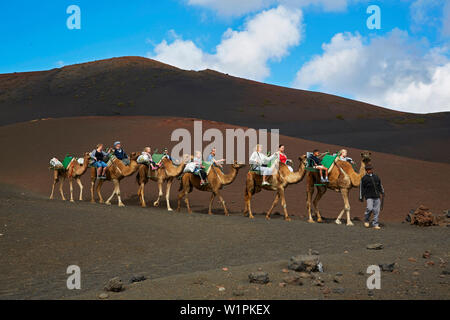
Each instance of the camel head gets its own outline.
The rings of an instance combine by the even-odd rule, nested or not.
[[[238,164],[237,161],[234,161],[234,163],[232,165],[233,168],[238,170],[244,167],[246,165],[244,164]]]
[[[134,160],[136,161],[140,154],[141,153],[136,152],[132,152],[130,155],[130,160]]]
[[[90,152],[85,152],[83,156],[84,161],[85,160],[89,160],[90,158]]]
[[[362,153],[361,151],[361,157],[363,162],[365,163],[369,163],[371,160],[371,152],[367,151],[363,151]]]
[[[303,155],[299,157],[298,158],[301,164],[303,164],[305,167],[307,164],[307,156],[305,155]]]

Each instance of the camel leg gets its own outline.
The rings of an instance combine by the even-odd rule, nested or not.
[[[273,202],[271,206],[266,215],[266,219],[269,220],[270,220],[270,216],[274,207],[276,206],[279,200],[280,196],[278,192],[277,193]]]
[[[92,180],[91,178],[91,186],[90,190],[91,194],[91,198],[90,202],[93,203],[95,203],[94,190],[95,184],[95,180]]]
[[[309,216],[308,221],[310,223],[315,223],[315,222],[312,217],[311,210],[312,197],[314,193],[314,185],[310,186],[307,186],[307,201],[306,199],[308,218]]]
[[[167,210],[169,211],[173,211],[173,210],[170,205],[170,195],[171,185],[173,181],[173,179],[169,179],[167,182],[166,189],[166,196]]]
[[[141,182],[138,188],[138,196],[140,200],[141,204],[141,207],[146,207],[146,204],[144,196],[145,184],[144,182]]]
[[[60,185],[59,188],[62,199],[63,200],[65,201],[66,199],[64,196],[63,188],[64,180],[66,179],[62,178],[60,181]]]
[[[317,222],[322,222],[322,218],[319,211],[318,204],[320,200],[325,193],[326,192],[326,188],[318,187],[317,189],[317,193],[314,199],[313,204],[314,208],[314,212],[317,218]]]
[[[211,196],[209,206],[208,214],[211,215],[212,215],[212,207],[213,201],[215,197],[215,193],[213,192],[212,191]]]
[[[51,194],[49,199],[53,199],[54,197],[54,193],[55,185],[57,184],[58,180],[54,179],[52,186],[52,189]]]
[[[282,205],[286,221],[291,221],[291,219],[288,214],[287,209],[287,205],[286,203],[284,189],[280,189],[279,191],[281,199],[281,205]]]
[[[226,204],[223,198],[219,192],[217,190],[217,195],[219,199],[223,206],[224,210],[225,216],[229,216],[229,212],[226,206]]]
[[[69,178],[69,182],[70,194],[70,202],[74,202],[73,195],[73,179],[71,178]]]
[[[181,199],[183,198],[184,194],[184,190],[181,190],[181,193],[180,191],[178,195],[177,208],[177,212],[180,212],[181,208]],[[180,183],[182,183],[181,181]]]
[[[339,225],[343,223],[340,221],[340,220],[343,215],[345,212],[345,207],[344,210],[343,208],[335,221],[335,223]]]
[[[341,224],[341,223],[340,219],[346,211],[347,215],[347,226],[353,226],[353,224],[350,218],[350,206],[348,196],[348,190],[346,189],[341,189],[340,191],[342,195],[344,202],[344,208],[340,213],[338,217],[335,222],[337,223],[335,224]]]
[[[117,194],[118,202],[118,206],[120,207],[124,207],[124,205],[121,199],[120,194],[120,184],[118,180],[114,179],[113,181],[114,185],[114,189],[112,194],[107,200],[105,203],[105,204],[110,205],[111,203],[111,201],[115,194],[116,196]]]
[[[249,217],[250,219],[254,219],[254,217],[251,210],[251,200],[252,196],[250,192],[247,192],[245,196],[245,204],[246,210],[248,210]],[[245,211],[244,214],[246,213]]]
[[[188,191],[185,191],[185,193],[184,197],[185,201],[188,211],[189,214],[193,213],[192,212],[189,201],[188,196]]]
[[[185,186],[183,183],[183,181],[179,182],[183,184],[183,188],[182,189],[178,195],[178,202],[177,211],[179,212],[181,209],[181,201],[183,198],[184,196],[185,201],[188,211],[188,213],[192,213],[192,211],[190,207],[188,196],[189,190],[189,185]]]
[[[162,181],[158,181],[158,196],[157,200],[152,204],[156,207],[160,206],[159,205],[160,199],[163,195],[162,186],[163,188],[163,183]]]
[[[79,178],[77,178],[76,181],[80,189],[79,201],[82,201],[83,199],[83,186],[81,182],[81,179]]]
[[[120,182],[117,180],[115,180],[117,191],[116,189],[116,193],[118,200],[118,206],[121,207],[125,207],[125,206],[121,199]]]
[[[96,188],[97,194],[99,198],[99,203],[104,203],[104,201],[101,194],[101,188],[103,184],[103,181],[105,180],[99,180],[98,184],[97,182],[97,186]]]

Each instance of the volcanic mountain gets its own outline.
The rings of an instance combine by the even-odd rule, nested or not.
[[[421,115],[395,111],[332,95],[281,87],[238,78],[210,70],[198,71],[186,71],[150,59],[139,57],[121,57],[68,66],[45,71],[4,74],[0,75],[0,126],[37,119],[88,116],[134,116],[138,115],[172,117],[187,117],[217,121],[253,128],[279,128],[281,134],[331,144],[372,150],[425,160],[450,163],[450,149],[448,145],[450,138],[450,112]]]

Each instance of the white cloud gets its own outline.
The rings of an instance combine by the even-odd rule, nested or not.
[[[185,69],[201,70],[208,68],[238,76],[258,80],[262,80],[270,75],[270,70],[268,66],[268,61],[278,61],[289,53],[290,48],[299,44],[301,37],[301,30],[302,12],[298,10],[289,10],[283,6],[261,12],[246,22],[242,32],[229,29],[224,33],[220,43],[213,54],[206,53],[189,40],[184,40],[178,37],[171,44],[164,40],[155,47],[154,52],[149,54],[150,58]]]
[[[395,29],[386,36],[366,39],[357,34],[343,33],[336,34],[329,43],[323,44],[323,54],[315,57],[303,65],[297,74],[294,86],[303,89],[315,89],[329,93],[352,96],[356,99],[398,110],[422,113],[444,111],[450,111],[450,59],[446,56],[447,48],[436,48],[428,49],[421,43],[416,42],[405,32]]]
[[[59,67],[60,68],[65,66],[65,65],[64,61],[60,60],[55,63],[57,67]]]
[[[216,11],[219,15],[226,16],[240,16],[251,12],[255,12],[262,9],[266,9],[272,6],[281,5],[293,8],[302,8],[308,6],[314,6],[323,8],[326,11],[338,11],[345,10],[350,2],[356,2],[362,0],[243,0],[186,0],[189,5],[204,7]]]

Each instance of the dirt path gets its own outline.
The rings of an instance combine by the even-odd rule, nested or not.
[[[84,297],[95,298],[109,279],[118,275],[127,283],[133,274],[144,273],[151,278],[139,285],[143,291],[127,290],[116,297],[125,298],[226,298],[233,293],[230,289],[219,296],[215,283],[222,283],[230,288],[246,285],[244,291],[249,290],[246,275],[260,266],[270,271],[274,283],[260,294],[245,293],[245,298],[322,298],[321,291],[306,285],[295,290],[288,289],[281,294],[278,285],[282,267],[292,255],[305,253],[310,249],[319,250],[328,276],[342,271],[349,297],[357,298],[360,292],[365,293],[363,277],[355,275],[371,264],[398,262],[398,271],[386,277],[397,281],[385,286],[393,290],[381,291],[377,297],[386,298],[396,297],[397,283],[404,283],[408,294],[399,297],[412,298],[449,298],[449,276],[440,275],[447,266],[441,267],[439,257],[447,262],[449,258],[448,228],[436,227],[423,229],[400,224],[389,224],[381,231],[365,230],[359,221],[353,228],[331,224],[310,224],[298,219],[289,223],[276,216],[269,222],[260,217],[252,221],[235,212],[231,216],[178,213],[168,213],[164,210],[134,207],[119,208],[96,204],[51,201],[30,192],[0,185],[0,298],[51,299]],[[80,266],[82,274],[82,290],[71,291],[66,288],[66,267],[74,264]],[[198,286],[191,280],[202,274],[197,272],[206,272],[205,277],[211,277],[210,285]],[[435,266],[425,266],[426,260],[420,257],[424,250],[430,250]],[[380,242],[386,246],[379,252],[366,250],[366,244]],[[222,267],[228,267],[232,275],[225,280]],[[160,286],[160,291],[146,288],[150,284],[151,288]],[[409,257],[417,258],[417,262],[408,262]],[[420,272],[417,277],[412,272]]]

